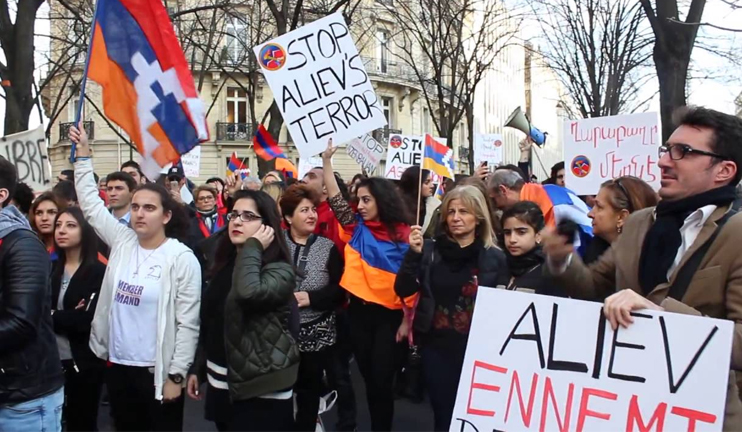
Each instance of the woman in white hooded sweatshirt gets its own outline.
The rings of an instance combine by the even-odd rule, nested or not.
[[[111,363],[106,372],[106,380],[116,430],[182,430],[185,376],[194,358],[198,338],[201,285],[200,265],[192,251],[173,237],[186,234],[187,220],[184,210],[162,186],[152,184],[142,185],[133,194],[131,208],[131,228],[119,222],[106,208],[99,196],[94,177],[87,136],[80,128],[71,127],[70,139],[77,144],[77,159],[75,163],[75,180],[80,206],[86,218],[100,237],[112,249],[91,328],[90,347],[97,356]]]

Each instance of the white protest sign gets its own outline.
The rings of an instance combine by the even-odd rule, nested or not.
[[[389,138],[387,149],[386,171],[385,177],[389,179],[399,180],[406,169],[414,165],[420,166],[423,148],[423,137],[392,134]]]
[[[201,147],[202,146],[198,145],[187,153],[181,156],[181,161],[185,176],[190,178],[193,177],[199,177],[200,171],[201,151]]]
[[[661,172],[658,166],[658,148],[660,140],[659,136],[658,117],[655,112],[628,115],[571,120],[565,122],[563,136],[566,186],[578,195],[596,195],[602,183],[621,176],[633,176],[642,179],[656,190],[660,187]]]
[[[365,133],[365,135],[355,138],[348,143],[347,150],[348,156],[352,159],[368,174],[373,173],[379,164],[384,154],[384,146],[379,143],[369,135]]]
[[[479,166],[482,162],[486,161],[489,166],[497,166],[503,161],[503,146],[504,140],[502,135],[498,134],[474,134],[474,165]]]
[[[470,432],[499,430],[594,431],[616,431],[663,430],[672,431],[721,431],[724,419],[733,327],[732,321],[646,310],[633,313],[633,324],[614,333],[602,314],[602,304],[547,296],[480,287],[478,294],[450,430]]]
[[[347,142],[361,134],[385,126],[387,122],[342,14],[338,12],[313,22],[254,48],[255,54],[289,130],[291,137],[301,156],[305,158],[314,156],[325,150],[329,137],[336,143]]]
[[[298,168],[297,166],[298,172],[298,179],[302,180],[304,176],[315,167],[323,167],[323,161],[321,157],[311,157],[306,159],[302,158],[299,159]]]
[[[38,128],[2,137],[0,144],[0,154],[13,164],[17,168],[19,181],[25,183],[36,192],[43,192],[51,187],[51,167],[48,160],[47,147],[43,126],[39,126]]]

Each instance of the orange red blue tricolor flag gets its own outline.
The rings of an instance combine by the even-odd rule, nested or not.
[[[243,161],[239,159],[235,150],[232,154],[229,161],[226,172],[228,176],[230,176],[236,173],[240,173],[240,177],[243,181],[249,174],[249,169],[245,166]]]
[[[259,124],[253,139],[254,152],[263,159],[269,161],[278,158],[282,158],[286,159],[286,157],[274,139],[261,123]]]
[[[430,135],[426,133],[425,138],[425,144],[423,158],[423,168],[431,171],[441,176],[453,179],[455,178],[454,171],[454,165],[452,149],[437,141]]]
[[[179,44],[163,2],[156,0],[98,0],[88,67],[88,77],[102,86],[104,111],[107,116],[126,131],[143,157],[142,168],[147,176],[158,174],[164,165],[177,162],[181,156],[209,137],[203,104],[199,98],[187,61]]]

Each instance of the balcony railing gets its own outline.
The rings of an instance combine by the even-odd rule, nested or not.
[[[372,75],[382,76],[414,82],[418,82],[417,76],[414,69],[402,62],[381,59],[373,57],[361,57],[367,72]]]
[[[252,141],[253,131],[252,125],[248,123],[233,123],[219,122],[216,124],[217,128],[217,141]]]
[[[374,139],[383,145],[387,143],[391,134],[402,134],[402,131],[398,129],[383,128],[379,129],[373,131],[372,135]]]
[[[69,131],[70,127],[74,125],[74,122],[59,123],[59,141],[69,141]],[[83,126],[88,136],[89,141],[94,139],[94,121],[84,121]]]

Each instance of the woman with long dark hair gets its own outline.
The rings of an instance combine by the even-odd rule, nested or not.
[[[393,292],[396,274],[409,247],[407,240],[409,236],[408,213],[396,187],[389,180],[378,178],[368,178],[360,181],[357,190],[358,205],[356,214],[340,193],[333,171],[331,156],[336,152],[330,140],[327,150],[323,154],[323,171],[330,205],[343,229],[341,236],[348,242],[345,248],[345,269],[340,285],[351,294],[348,313],[356,360],[364,378],[373,431],[391,431],[394,409],[393,383],[398,350],[397,343],[407,337],[407,325],[403,324],[402,300]],[[407,299],[408,306],[414,305],[414,299]]]
[[[420,224],[423,228],[423,233],[425,233],[431,221],[432,210],[429,215],[428,208],[429,198],[431,198],[435,192],[435,186],[432,181],[429,170],[423,169],[421,178],[419,166],[412,166],[404,171],[399,181],[398,186],[406,203],[408,203],[410,215],[410,224]],[[419,219],[418,216],[418,206],[419,208]]]
[[[52,317],[59,352],[65,374],[65,398],[64,417],[66,421],[66,431],[86,431],[97,430],[97,420],[99,400],[103,382],[104,362],[96,357],[89,347],[91,325],[106,267],[98,259],[98,239],[91,225],[87,223],[81,210],[75,206],[59,212],[56,218],[54,236],[55,248],[59,257],[53,269],[51,278],[52,292]]]
[[[189,225],[185,211],[161,185],[149,183],[139,187],[133,194],[131,208],[131,228],[120,223],[105,207],[97,192],[86,134],[78,128],[70,127],[70,139],[77,143],[77,160],[75,164],[75,180],[82,211],[101,238],[111,249],[108,266],[101,288],[98,304],[92,324],[90,347],[97,357],[109,361],[106,382],[116,430],[182,430],[185,376],[194,358],[199,329],[199,309],[201,290],[201,268],[193,252],[180,241],[185,239]]]
[[[43,242],[52,257],[52,261],[56,261],[57,257],[54,247],[54,225],[57,214],[64,208],[55,194],[50,191],[40,194],[33,202],[29,214],[30,224],[32,228]]]
[[[432,240],[423,240],[421,226],[413,226],[410,236],[410,248],[398,273],[394,289],[401,298],[420,293],[420,299],[413,324],[419,343],[425,380],[434,414],[434,430],[439,431],[448,430],[453,412],[457,389],[465,354],[478,287],[483,286],[493,287],[507,271],[504,253],[497,247],[485,196],[474,186],[460,186],[447,193],[441,208],[440,225],[443,233]]]
[[[295,276],[285,239],[281,232],[281,221],[275,201],[262,191],[239,190],[232,195],[234,202],[227,229],[228,236],[223,236],[218,245],[210,283],[205,293],[201,309],[202,324],[196,359],[188,377],[187,392],[192,399],[200,399],[199,387],[202,382],[207,382],[206,403],[206,418],[215,422],[219,430],[293,430],[293,388],[299,368],[299,350],[290,332],[292,308],[296,303],[294,296]]]

